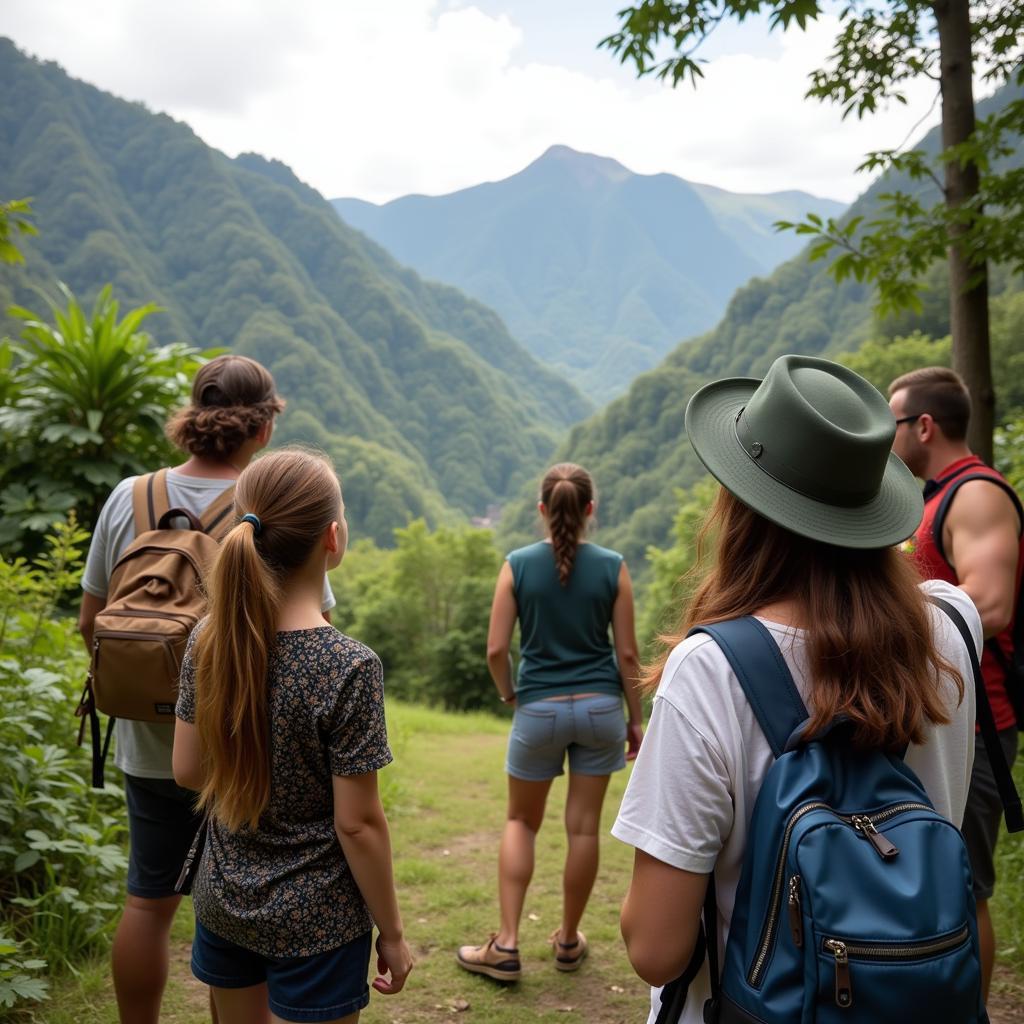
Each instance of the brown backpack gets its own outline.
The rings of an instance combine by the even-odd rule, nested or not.
[[[219,543],[233,523],[233,484],[217,497],[200,519],[187,510],[169,507],[165,469],[137,478],[133,488],[133,507],[136,537],[116,562],[110,577],[107,605],[95,616],[90,669],[77,713],[83,720],[78,734],[81,743],[86,717],[90,720],[93,749],[93,786],[103,787],[103,768],[115,718],[173,724],[181,662],[189,634],[205,612],[204,578],[217,554]],[[105,742],[100,746],[98,711],[110,716]]]

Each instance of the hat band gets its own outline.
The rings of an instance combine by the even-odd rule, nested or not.
[[[827,504],[851,508],[865,505],[876,497],[880,491],[878,485],[870,490],[860,490],[838,489],[819,479],[811,477],[776,458],[769,445],[755,439],[747,422],[743,417],[745,406],[736,415],[734,422],[734,431],[739,444],[757,468],[787,488],[813,500]]]

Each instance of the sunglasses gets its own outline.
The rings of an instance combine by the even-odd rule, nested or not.
[[[914,414],[916,415],[906,416],[901,418],[897,418],[894,422],[898,425],[903,423],[907,423],[915,421],[925,414]]]

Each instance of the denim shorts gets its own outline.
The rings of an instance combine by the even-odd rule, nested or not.
[[[133,896],[154,899],[176,896],[175,884],[203,816],[193,809],[198,794],[177,786],[173,779],[150,779],[125,774],[124,779],[129,828],[129,860],[127,876],[127,892]]]
[[[324,953],[292,958],[265,957],[217,936],[197,921],[192,948],[191,970],[196,979],[214,988],[238,989],[266,983],[270,1010],[283,1020],[293,1022],[322,1022],[349,1015],[367,1006],[369,1001],[368,971],[371,953],[371,931],[342,946]]]
[[[506,772],[513,777],[529,781],[545,781],[562,774],[566,752],[571,773],[597,776],[608,775],[625,767],[626,721],[621,697],[609,695],[583,695],[565,699],[533,701],[515,710],[507,752]]]

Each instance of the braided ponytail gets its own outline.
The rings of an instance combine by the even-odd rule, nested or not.
[[[546,508],[547,523],[560,582],[563,587],[567,586],[573,567],[580,538],[586,523],[588,507],[594,498],[594,485],[589,473],[580,466],[570,463],[560,463],[549,469],[542,482],[540,498]]]

